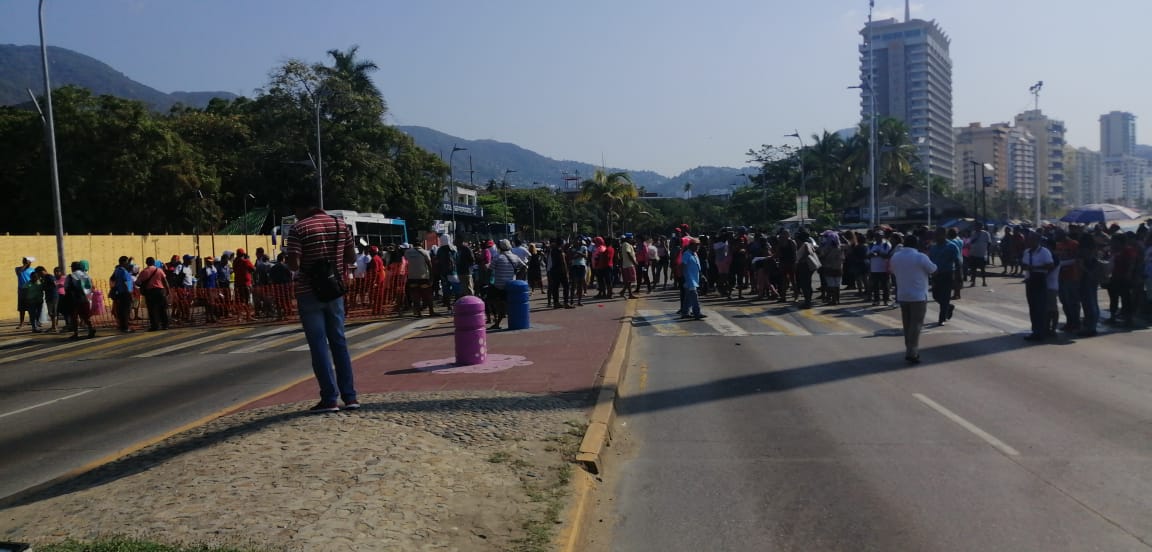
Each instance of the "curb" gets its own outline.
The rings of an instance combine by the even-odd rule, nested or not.
[[[575,460],[591,474],[600,474],[602,470],[602,452],[611,439],[611,426],[615,417],[615,401],[618,395],[619,388],[625,374],[626,362],[631,336],[631,322],[637,306],[631,301],[627,306],[617,338],[614,343],[612,351],[602,370],[603,375],[598,396],[585,434]]]

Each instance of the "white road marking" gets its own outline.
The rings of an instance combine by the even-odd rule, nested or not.
[[[402,327],[384,334],[370,338],[349,348],[353,349],[369,349],[407,336],[422,331],[431,327],[438,322],[434,320],[419,320],[410,323]],[[384,323],[372,324],[346,333],[346,337],[358,335],[365,332],[370,326],[373,330],[377,325],[383,325]],[[306,344],[289,350],[293,351],[306,351],[310,348]]]
[[[969,431],[979,437],[998,450],[1007,455],[1012,456],[1019,456],[1020,452],[968,421],[922,394],[914,393],[913,396],[923,403]]]
[[[111,338],[106,336],[89,339],[82,339],[56,346],[43,349],[37,349],[24,353],[5,357],[0,360],[0,364],[12,362],[35,356],[73,348],[98,342]]]
[[[277,327],[258,333],[247,336],[247,339],[252,339],[273,336],[293,332],[301,332],[302,328],[298,325],[286,325]]]
[[[89,389],[48,401],[33,405],[13,411],[1,414],[0,413],[0,418],[2,418],[28,411],[41,407],[50,405],[55,403],[73,398],[95,391],[95,389]]]
[[[651,310],[639,310],[638,313],[643,319],[644,323],[656,331],[663,336],[683,336],[688,335],[688,332],[682,328],[676,318],[678,315],[661,311]]]
[[[134,355],[137,358],[149,358],[163,355],[172,352],[177,351],[212,341],[222,338],[227,338],[236,333],[235,331],[210,335],[188,341],[183,342],[170,346]]]
[[[25,338],[18,338],[0,341],[0,349],[12,347],[20,345],[31,342],[33,339]]]
[[[708,316],[703,320],[722,335],[727,336],[740,337],[747,336],[749,333],[731,321],[725,318],[716,311],[711,309],[703,309],[701,313]]]

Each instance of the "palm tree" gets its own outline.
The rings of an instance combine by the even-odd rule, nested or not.
[[[806,149],[805,162],[810,168],[808,172],[814,176],[820,185],[825,205],[828,206],[830,192],[840,190],[848,179],[849,171],[845,159],[846,155],[845,151],[846,143],[838,134],[825,131],[820,135],[813,135],[813,144]]]
[[[691,199],[692,186],[692,182],[687,182],[683,185],[683,189],[686,199]]]
[[[319,72],[327,77],[336,79],[345,82],[353,92],[369,96],[378,100],[382,100],[382,95],[368,74],[377,70],[378,66],[370,60],[361,60],[356,58],[359,46],[354,45],[343,51],[333,49],[326,52],[334,59],[331,67],[322,66],[318,67]]]
[[[880,151],[878,173],[883,176],[883,180],[888,183],[902,186],[912,174],[912,168],[917,159],[915,144],[911,143],[907,126],[903,121],[892,118],[884,118],[879,123],[877,134],[878,143]]]
[[[629,203],[639,196],[636,188],[627,172],[619,172],[609,173],[603,169],[597,169],[592,178],[584,180],[581,185],[581,190],[576,201],[593,203],[604,208],[607,233],[608,237],[612,235],[612,216],[618,207],[622,210]]]

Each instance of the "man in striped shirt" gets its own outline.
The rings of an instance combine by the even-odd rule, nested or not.
[[[347,268],[356,261],[356,251],[353,238],[346,224],[318,208],[314,193],[302,192],[293,196],[292,206],[298,219],[284,239],[288,266],[295,274],[295,289],[299,314],[311,354],[313,370],[320,388],[320,402],[310,410],[314,412],[334,412],[340,409],[337,400],[342,399],[346,410],[359,409],[350,357],[344,332],[345,312],[344,297],[338,297],[329,301],[321,301],[313,291],[309,276],[310,270],[317,262],[328,260],[336,266],[342,278],[347,278]]]

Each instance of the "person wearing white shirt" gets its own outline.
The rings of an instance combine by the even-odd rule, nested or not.
[[[889,271],[888,262],[892,252],[892,245],[884,239],[882,231],[877,230],[874,236],[874,241],[868,250],[868,254],[870,270],[870,277],[869,284],[872,296],[872,306],[879,306],[882,297],[884,306],[889,305],[890,286],[888,280]]]
[[[919,340],[927,308],[930,276],[936,271],[937,267],[925,254],[919,251],[917,237],[910,235],[905,237],[903,247],[896,248],[889,260],[889,268],[896,281],[896,299],[900,306],[906,351],[905,360],[910,363],[920,362],[919,351]]]
[[[1054,258],[1049,250],[1041,245],[1040,234],[1035,231],[1031,231],[1026,238],[1026,248],[1021,257],[1021,265],[1027,276],[1025,283],[1026,294],[1031,322],[1032,333],[1024,338],[1029,341],[1040,341],[1051,336],[1047,301],[1049,273],[1054,272],[1055,264]]]
[[[969,258],[971,262],[971,280],[970,287],[975,286],[976,281],[978,274],[982,279],[982,283],[983,287],[987,287],[987,273],[986,269],[991,241],[991,236],[983,224],[978,224],[969,242]]]

